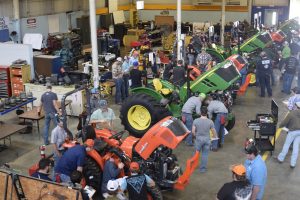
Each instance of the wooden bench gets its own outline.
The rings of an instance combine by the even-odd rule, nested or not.
[[[11,135],[12,135],[27,128],[27,126],[14,124],[8,124],[0,123],[0,128],[1,132],[0,133],[0,140],[4,140],[4,144],[2,145],[0,145],[0,151],[1,151],[7,148],[6,144],[6,140],[9,140],[11,146]]]

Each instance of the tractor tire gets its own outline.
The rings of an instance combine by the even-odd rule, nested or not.
[[[140,138],[145,134],[148,129],[149,129],[155,124],[162,119],[168,116],[171,116],[172,114],[168,109],[160,105],[158,101],[149,95],[140,93],[136,93],[128,97],[122,105],[120,111],[120,116],[121,122],[124,126],[125,130],[129,131],[129,134],[135,137]]]
[[[227,131],[229,131],[234,127],[235,123],[235,118],[233,115],[232,119],[230,119],[227,123],[225,127]]]
[[[95,194],[93,196],[93,200],[101,200],[103,199],[101,190],[102,180],[102,175],[103,175],[102,171],[100,167],[97,163],[92,157],[88,156],[86,156],[85,164],[83,168],[83,175],[85,179],[87,185],[91,186],[92,187],[96,190]]]
[[[148,196],[149,196],[151,197],[147,199],[149,200],[162,200],[163,198],[161,191],[157,186],[153,187],[147,187]]]

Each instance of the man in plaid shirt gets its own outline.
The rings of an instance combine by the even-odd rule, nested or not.
[[[204,48],[202,48],[201,51],[200,55],[199,53],[196,59],[196,62],[198,66],[202,73],[204,73],[207,69],[207,65],[210,64],[211,64],[212,58],[210,54],[206,53],[206,49]]]

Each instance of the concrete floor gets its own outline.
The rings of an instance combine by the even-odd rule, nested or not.
[[[211,152],[209,156],[208,171],[203,174],[196,170],[191,178],[190,183],[184,191],[179,191],[165,192],[164,197],[168,200],[178,199],[203,200],[215,199],[215,195],[224,183],[231,181],[231,173],[229,170],[230,165],[238,163],[243,163],[245,159],[245,155],[243,152],[243,145],[246,137],[253,137],[253,133],[246,125],[247,120],[255,119],[256,113],[270,113],[271,99],[267,97],[263,98],[258,97],[258,89],[255,87],[249,88],[245,96],[238,97],[233,109],[236,116],[236,124],[234,128],[225,139],[225,144],[223,148],[217,152]],[[295,200],[300,199],[298,188],[300,184],[300,170],[299,165],[294,169],[290,169],[289,164],[290,155],[283,164],[279,164],[274,157],[280,152],[287,133],[282,132],[276,143],[276,148],[273,156],[269,156],[266,161],[268,172],[268,179],[265,191],[264,199],[269,200]],[[31,165],[39,160],[39,147],[42,143],[42,139],[39,138],[35,128],[33,134],[15,134],[12,138],[12,145],[7,149],[0,153],[0,166],[5,163],[9,163],[13,168],[19,170],[22,174],[27,174],[27,170]],[[279,120],[280,122],[288,111],[282,101],[289,97],[280,92],[282,84],[277,82],[277,85],[273,87],[273,97],[277,102],[279,106]],[[181,144],[175,152],[183,166],[186,159],[192,155],[194,149]],[[17,117],[12,113],[0,119],[8,123],[16,123]],[[69,128],[74,131],[77,124],[77,118],[69,118]],[[115,105],[111,105],[117,116],[119,113],[119,106]],[[116,130],[122,130],[119,118],[116,121]],[[43,120],[39,123],[43,126]]]

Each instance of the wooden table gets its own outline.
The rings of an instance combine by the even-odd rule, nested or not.
[[[32,110],[24,112],[23,114],[19,115],[19,119],[23,119],[24,121],[24,125],[26,120],[30,120],[34,122],[35,120],[37,123],[37,125],[39,137],[40,140],[40,133],[39,120],[43,119],[45,116],[43,110],[39,116],[37,112],[37,107],[34,107]]]
[[[11,146],[11,135],[15,134],[16,133],[27,128],[27,126],[14,124],[10,124],[0,123],[0,131],[1,129],[0,136],[0,140],[4,140],[4,144],[2,145],[0,145],[0,151],[1,151],[7,148],[6,143],[5,144],[6,139],[8,139]]]

